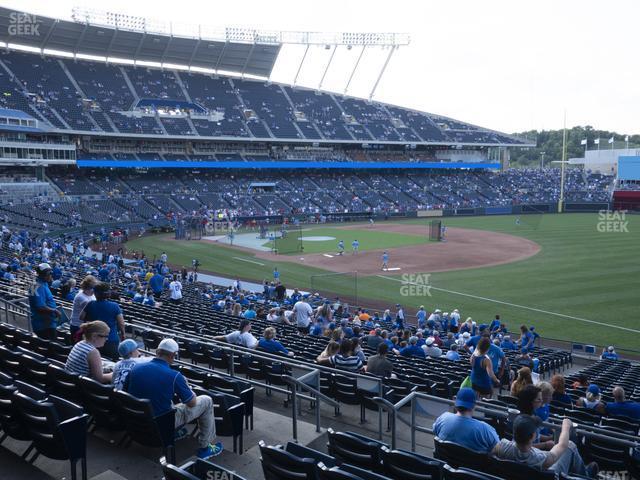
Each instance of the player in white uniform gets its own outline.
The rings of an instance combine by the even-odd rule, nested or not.
[[[358,252],[359,246],[359,242],[357,239],[352,242],[352,250],[353,250],[352,254],[357,254]]]
[[[382,255],[382,269],[383,271],[388,269],[388,264],[389,256],[387,251],[384,251]]]

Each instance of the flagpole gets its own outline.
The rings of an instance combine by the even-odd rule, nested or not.
[[[566,148],[566,109],[564,115],[563,140],[562,158],[561,171],[560,199],[558,205],[558,213],[562,213],[563,209],[564,197],[564,185],[565,171],[566,153],[567,155]]]

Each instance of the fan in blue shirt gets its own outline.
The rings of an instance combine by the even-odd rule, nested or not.
[[[433,432],[440,440],[445,441],[452,442],[474,451],[482,453],[490,453],[499,442],[499,438],[494,428],[482,421],[472,418],[476,400],[476,393],[470,388],[466,387],[460,389],[456,397],[455,405],[456,409],[456,414],[446,412],[436,419],[433,425]]]
[[[262,349],[268,353],[275,354],[279,353],[290,356],[293,356],[293,352],[289,352],[279,341],[275,340],[276,333],[276,329],[273,327],[269,327],[265,329],[263,336],[258,343],[258,348]]]
[[[607,403],[605,409],[608,415],[623,416],[631,418],[635,420],[640,420],[640,403],[625,400],[625,390],[621,387],[618,386],[614,388],[612,393],[615,400],[616,401]]]

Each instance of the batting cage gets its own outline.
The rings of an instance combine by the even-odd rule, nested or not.
[[[319,293],[321,296],[332,299],[338,297],[344,302],[358,305],[358,271],[333,273],[311,275],[310,278],[311,293]]]
[[[304,250],[302,232],[300,225],[293,225],[281,224],[283,225],[274,226],[270,229],[269,234],[270,241],[273,253],[280,254],[285,254],[302,253]]]
[[[440,241],[442,233],[442,224],[441,220],[433,220],[428,223],[429,241]]]
[[[176,222],[175,229],[175,240],[201,240],[203,234],[204,226],[200,217],[194,216],[188,216],[180,219]]]

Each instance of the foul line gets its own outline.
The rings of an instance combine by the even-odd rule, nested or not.
[[[565,318],[617,329],[635,333],[640,333],[640,330],[633,329],[616,325],[610,324],[559,313],[512,303],[466,293],[449,290],[428,285],[413,283],[415,282],[408,282],[398,279],[381,275],[376,275],[377,277],[409,285],[415,285],[444,292],[468,297],[491,302],[508,306],[515,307],[532,311]]]
[[[232,258],[237,260],[246,262],[256,264],[261,266],[265,266],[265,264],[255,261],[242,258],[238,257],[232,257]]]

